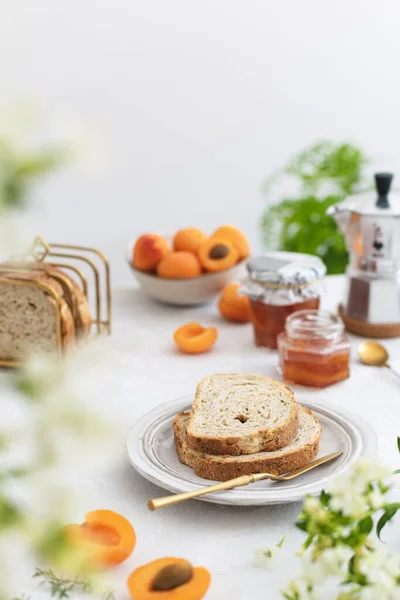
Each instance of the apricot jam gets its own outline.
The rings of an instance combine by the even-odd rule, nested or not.
[[[311,309],[318,309],[320,304],[320,298],[316,297],[297,303],[285,305],[280,305],[266,304],[260,300],[251,300],[251,312],[254,331],[254,338],[256,346],[263,346],[274,350],[278,347],[277,342],[279,334],[284,331],[286,320],[292,313],[302,310]]]
[[[262,256],[250,259],[247,264],[248,278],[242,284],[241,289],[250,299],[255,344],[276,350],[278,335],[284,331],[286,319],[291,314],[300,310],[318,309],[322,292],[322,282],[326,272],[326,267],[320,258],[311,255],[287,252],[269,252]]]
[[[344,331],[344,325],[339,317],[315,310],[304,310],[292,314],[287,318],[284,332],[278,336],[279,361],[283,377],[287,382],[307,386],[322,388],[339,382],[349,377],[350,343]]]

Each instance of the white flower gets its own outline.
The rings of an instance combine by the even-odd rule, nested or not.
[[[371,490],[371,484],[379,481],[383,483],[391,474],[389,469],[378,462],[371,459],[361,458],[350,473],[341,477],[336,478],[329,488],[329,491],[332,497],[330,505],[333,510],[343,512],[343,514],[356,518],[360,518],[371,509],[376,509],[381,507],[384,501],[382,493],[374,487]]]
[[[326,512],[320,502],[317,498],[311,496],[307,496],[304,502],[303,510],[307,513],[312,516],[313,520],[318,523],[322,523],[327,520],[328,516]]]
[[[318,555],[317,559],[313,559],[309,553],[302,556],[302,578],[313,586],[320,585],[330,576],[341,576],[343,572],[343,568],[348,562],[352,555],[351,549],[341,546],[337,546],[332,548],[328,548]]]
[[[0,527],[0,598],[6,598],[19,597],[26,589],[30,582],[34,568],[34,563],[32,555],[32,550],[29,539],[23,532],[15,531],[1,531]]]
[[[254,551],[254,555],[253,564],[258,567],[261,567],[272,570],[276,567],[276,558],[279,553],[279,548],[275,547],[262,546]]]
[[[14,506],[19,510],[26,522],[30,522],[36,529],[36,522],[40,528],[44,528],[44,522],[51,521],[66,522],[74,507],[74,496],[71,492],[63,472],[58,469],[50,468],[32,471],[23,477],[8,478],[2,485],[2,495]]]
[[[35,415],[33,406],[13,390],[8,389],[2,391],[1,406],[0,433],[0,471],[8,471],[26,469],[32,468],[32,467],[38,459],[39,447],[38,441],[35,434]]]
[[[375,591],[377,598],[392,598],[393,591],[400,591],[400,588],[397,582],[400,575],[400,556],[389,552],[381,547],[368,553],[362,560],[360,564],[361,571],[365,574],[370,585]]]
[[[297,594],[298,600],[321,600],[321,597],[318,592],[314,591],[311,587],[311,590],[309,584],[307,581],[300,579],[290,581],[288,586],[287,591],[292,594]]]

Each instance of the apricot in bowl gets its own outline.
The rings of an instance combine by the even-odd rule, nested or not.
[[[203,304],[212,300],[219,295],[226,285],[245,275],[245,253],[243,248],[239,249],[237,240],[232,237],[230,229],[208,236],[196,227],[179,230],[173,237],[164,237],[158,234],[145,234],[129,245],[127,257],[130,266],[141,288],[147,295],[160,302],[178,306],[187,306]]]

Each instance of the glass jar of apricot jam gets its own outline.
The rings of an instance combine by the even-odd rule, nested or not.
[[[247,264],[248,278],[242,285],[242,291],[249,296],[254,333],[255,344],[276,350],[278,335],[284,331],[286,319],[293,313],[300,310],[319,308],[322,289],[322,280],[326,272],[326,268],[323,262],[317,257],[305,254],[284,252],[271,252],[260,257],[249,260]]]
[[[278,342],[280,368],[284,379],[288,382],[301,385],[322,388],[334,384],[349,377],[350,343],[344,331],[344,324],[338,316],[316,310],[304,310],[291,314],[286,321],[285,331],[279,335]]]

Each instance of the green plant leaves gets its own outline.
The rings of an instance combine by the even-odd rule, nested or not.
[[[336,145],[330,142],[320,142],[296,155],[276,174],[269,179],[264,191],[269,194],[273,184],[288,176],[295,179],[299,185],[298,195],[291,198],[283,198],[280,203],[267,208],[260,222],[265,248],[272,250],[277,249],[296,252],[303,252],[320,256],[325,263],[329,274],[343,273],[348,261],[348,257],[343,237],[334,220],[325,214],[328,208],[363,186],[363,170],[368,161],[360,149],[347,143]]]
[[[360,532],[364,534],[369,534],[371,531],[373,527],[373,521],[372,517],[369,515],[360,521],[359,520],[358,527]]]
[[[400,503],[391,503],[384,506],[384,511],[377,524],[376,532],[380,540],[380,534],[383,528],[393,517],[400,508]]]
[[[331,498],[331,495],[323,490],[322,489],[319,499],[321,504],[326,507],[328,506]]]

